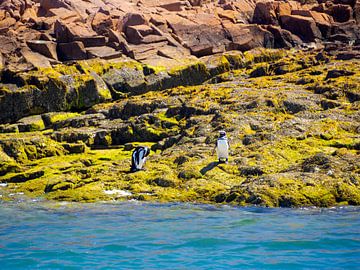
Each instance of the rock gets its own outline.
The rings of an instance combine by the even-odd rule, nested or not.
[[[293,7],[292,7],[291,3],[287,2],[278,2],[276,6],[276,14],[278,18],[285,15],[291,15]]]
[[[256,24],[278,25],[278,22],[277,17],[275,11],[275,2],[271,1],[267,2],[257,2],[256,5],[254,12],[253,19],[253,23]]]
[[[339,4],[340,5],[334,5],[330,7],[328,12],[329,12],[336,22],[346,22],[352,19],[353,10],[352,10],[351,6]]]
[[[114,49],[110,47],[103,46],[101,47],[95,47],[87,48],[86,51],[89,59],[94,58],[99,58],[108,60],[118,58],[122,56],[121,52],[117,51]]]
[[[78,41],[73,41],[75,42],[66,43],[62,43],[58,44],[59,59],[67,61],[72,60],[82,60],[87,59],[87,53],[84,46],[82,42]]]
[[[29,49],[25,48],[24,47],[21,51],[21,53],[25,60],[29,63],[34,67],[39,68],[46,68],[51,67],[51,59],[44,56],[38,53],[30,51]]]
[[[142,93],[146,90],[145,87],[145,81],[143,72],[132,67],[124,67],[120,69],[112,69],[102,75],[102,79],[106,82],[106,84],[110,86],[110,89],[114,97],[115,98],[119,98],[125,93],[137,94]]]
[[[296,15],[285,15],[280,17],[281,23],[283,27],[284,28],[294,34],[300,37],[303,41],[308,42],[315,41],[315,39],[319,39],[322,37],[321,33],[314,20],[315,19],[300,16]]]
[[[312,108],[316,107],[316,103],[315,105],[311,100],[303,99],[288,99],[283,102],[283,104],[287,111],[293,114],[295,114],[302,111],[306,111]]]
[[[109,30],[113,27],[113,23],[110,16],[107,14],[102,13],[104,12],[97,12],[93,18],[91,23],[92,27],[92,28],[98,35],[102,35],[103,36],[108,35]]]
[[[174,187],[176,186],[173,180],[159,177],[157,178],[156,178],[150,181],[150,184],[155,185],[162,187]]]
[[[6,18],[0,21],[0,29],[7,29],[16,24],[16,20],[14,18],[10,17],[9,17],[7,18]]]
[[[344,70],[339,70],[335,69],[337,70],[329,70],[325,79],[326,80],[332,78],[336,78],[344,76],[351,76],[355,74],[355,73],[350,71]]]
[[[218,18],[213,15],[207,14],[203,14],[201,17],[198,13],[197,18],[198,24],[190,20],[175,15],[166,17],[168,23],[170,27],[178,37],[182,40],[184,47],[188,48],[194,56],[200,57],[224,51],[226,45],[230,43],[224,30],[220,23]]]
[[[359,25],[360,21],[360,0],[356,0],[355,4],[353,8],[353,12],[354,18],[357,22]]]
[[[232,41],[227,47],[230,50],[236,50],[245,51],[250,50],[254,48],[259,47],[274,48],[274,38],[272,34],[261,27],[257,25],[243,25],[225,24],[225,28]]]
[[[1,52],[0,53],[0,75],[1,73],[2,68],[3,69],[5,64],[5,60]]]
[[[119,20],[119,22],[117,26],[117,30],[118,30],[121,32],[125,32],[128,26],[131,26],[148,24],[147,20],[145,18],[142,14],[138,13],[127,13],[123,18]]]
[[[42,170],[38,171],[32,172],[21,173],[11,177],[7,179],[6,178],[6,182],[11,183],[22,183],[31,180],[39,178],[43,176],[44,176],[45,172]]]
[[[302,168],[304,172],[316,172],[316,169],[327,169],[331,168],[330,162],[331,162],[329,157],[322,153],[318,153],[312,157],[304,160],[304,161],[302,164]]]
[[[147,25],[137,25],[133,26],[128,26],[125,31],[127,39],[130,43],[136,44],[140,44],[144,36],[150,35],[153,33],[153,29]]]
[[[103,36],[80,36],[74,38],[75,41],[79,41],[83,43],[85,47],[100,47],[105,46],[106,42],[106,38]]]
[[[86,145],[83,143],[64,143],[62,145],[66,151],[71,154],[77,154],[84,153],[86,150]]]
[[[110,29],[108,35],[109,33],[109,41],[119,45],[115,46],[115,49],[120,49],[125,55],[130,56],[132,53],[131,49],[128,44],[124,36],[122,36],[122,34],[116,31]]]
[[[82,22],[82,19],[79,13],[75,11],[64,8],[52,8],[54,9],[49,9],[46,15],[48,17],[53,17],[66,23],[66,24],[71,23]]]
[[[49,58],[51,58],[55,60],[58,60],[57,53],[56,49],[57,45],[56,43],[51,41],[36,40],[34,41],[27,41],[27,45],[28,45],[30,49],[43,55]]]
[[[289,48],[301,45],[302,44],[302,40],[297,36],[293,34],[289,31],[282,29],[279,27],[271,25],[268,25],[266,29],[273,34],[274,38],[274,47],[277,48]]]
[[[303,16],[313,18],[317,26],[321,32],[323,37],[329,37],[331,33],[332,27],[332,25],[334,22],[331,16],[327,14],[314,11],[306,10],[293,10],[291,14],[296,15]]]
[[[57,20],[55,23],[54,28],[55,36],[58,43],[69,43],[75,41],[82,41],[81,39],[85,40],[97,36],[96,32],[94,31],[89,27],[85,25],[78,22],[76,23],[69,23],[67,24],[62,21]],[[103,44],[99,45],[99,42],[95,45],[101,46],[105,44],[105,40],[104,39]]]
[[[64,0],[40,0],[40,7],[46,11],[47,11],[54,8],[65,8],[69,10],[71,10],[71,6],[67,4]]]
[[[257,167],[243,167],[245,168],[240,168],[240,174],[243,176],[257,176],[265,174],[263,173],[265,172],[261,169]]]
[[[37,116],[31,116],[24,118],[20,119],[17,123],[19,132],[28,132],[44,130],[45,128],[45,126],[41,116],[39,115],[35,115]]]
[[[16,41],[16,40],[6,36],[0,35],[0,45],[1,43],[0,49],[0,53],[1,51],[4,55],[8,55],[14,53],[19,46],[19,45]]]
[[[336,59],[339,60],[347,60],[356,59],[360,59],[360,52],[348,51],[344,51],[346,52],[340,52],[336,54]]]
[[[58,121],[52,125],[53,129],[56,130],[60,130],[66,128],[79,128],[93,126],[99,126],[101,121],[105,119],[104,115],[100,113],[96,114],[93,114],[77,116],[72,117],[65,119],[61,121]]]
[[[178,11],[182,11],[184,8],[184,3],[186,2],[179,0],[171,0],[170,2],[168,1],[162,1],[165,3],[158,5],[162,8],[166,9],[166,10],[175,12]]]

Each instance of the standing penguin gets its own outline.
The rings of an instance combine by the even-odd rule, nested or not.
[[[219,137],[216,142],[216,144],[214,150],[216,149],[218,157],[219,163],[223,162],[228,163],[229,151],[230,147],[229,142],[226,136],[226,132],[222,130],[222,131],[219,132]]]
[[[150,149],[147,147],[141,146],[139,146],[135,148],[132,154],[132,162],[130,170],[130,172],[135,172],[143,169],[144,163],[145,165],[146,158],[150,153]]]

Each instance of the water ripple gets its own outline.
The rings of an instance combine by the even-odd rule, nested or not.
[[[359,269],[360,243],[360,208],[348,207],[325,209],[313,208],[279,209],[182,204],[118,203],[88,204],[39,202],[33,203],[28,202],[6,203],[2,202],[0,210],[0,257],[1,269],[255,269],[349,269]]]

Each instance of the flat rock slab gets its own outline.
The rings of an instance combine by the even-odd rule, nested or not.
[[[88,48],[86,49],[88,56],[88,58],[99,58],[109,60],[109,59],[113,59],[121,57],[121,52],[117,51],[114,49],[110,47],[104,46],[100,46],[102,47],[94,47]]]

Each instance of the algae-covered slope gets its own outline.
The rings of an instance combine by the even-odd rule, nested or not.
[[[50,113],[25,118],[16,123],[1,126],[0,142],[1,148],[0,186],[1,199],[11,199],[15,193],[23,192],[29,196],[59,200],[78,201],[120,200],[131,199],[167,202],[171,201],[217,203],[228,203],[238,205],[255,204],[269,206],[327,206],[343,204],[360,205],[360,199],[360,102],[360,67],[356,61],[337,61],[323,54],[298,51],[279,52],[276,57],[264,56],[256,59],[247,54],[247,64],[239,65],[237,70],[224,69],[225,73],[217,72],[207,77],[208,81],[198,86],[181,86],[169,89],[141,93],[122,98],[115,102],[98,104],[83,112],[69,113]],[[231,141],[231,156],[229,164],[218,164],[212,151],[217,134],[220,129],[225,129]],[[153,150],[148,159],[145,171],[129,173],[131,151],[135,145],[147,145]]]

